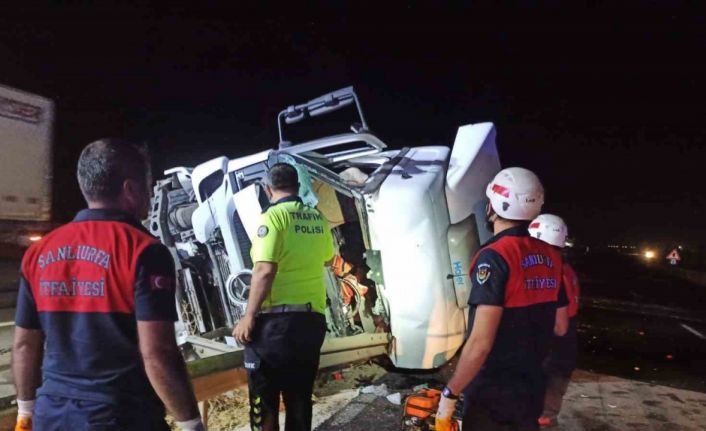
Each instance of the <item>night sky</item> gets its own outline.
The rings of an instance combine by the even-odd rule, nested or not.
[[[371,127],[389,146],[452,145],[458,125],[493,120],[498,128],[498,144],[503,166],[520,165],[536,171],[546,186],[546,210],[564,216],[578,241],[593,243],[614,241],[706,243],[706,194],[706,84],[706,19],[701,11],[655,7],[618,10],[600,7],[566,11],[457,9],[445,10],[403,6],[381,10],[374,2],[358,9],[278,10],[274,3],[264,10],[235,6],[190,9],[178,6],[142,8],[136,4],[89,10],[78,6],[6,11],[0,17],[0,83],[48,96],[56,101],[54,216],[64,222],[83,204],[73,174],[78,153],[86,143],[104,136],[121,136],[147,141],[152,148],[156,172],[177,165],[191,166],[220,155],[235,157],[278,145],[275,116],[280,109],[347,85],[356,86]]]

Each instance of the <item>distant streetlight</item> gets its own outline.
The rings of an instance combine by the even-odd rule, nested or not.
[[[654,251],[650,250],[646,250],[644,253],[644,257],[649,260],[652,259],[654,259],[656,254],[655,253]]]

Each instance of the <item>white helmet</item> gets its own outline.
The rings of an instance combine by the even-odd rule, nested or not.
[[[489,199],[492,208],[496,214],[505,219],[512,220],[532,220],[540,214],[544,199],[544,190],[537,176],[532,172],[526,169],[518,167],[512,167],[501,170],[487,186],[486,195]]]
[[[568,229],[563,219],[555,215],[547,214],[541,214],[531,222],[528,230],[531,236],[535,238],[557,247],[564,248],[566,244],[566,240],[568,233]]]

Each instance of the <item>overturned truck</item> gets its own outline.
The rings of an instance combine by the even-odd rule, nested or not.
[[[326,269],[327,291],[327,337],[322,350],[322,368],[386,353],[398,368],[431,369],[445,364],[461,346],[467,324],[466,304],[471,286],[467,271],[473,254],[489,234],[484,226],[485,186],[500,169],[493,124],[487,123],[460,126],[452,150],[445,146],[426,146],[390,150],[368,127],[356,93],[351,86],[283,110],[277,118],[280,140],[278,148],[235,159],[220,157],[191,168],[178,167],[165,171],[166,178],[157,182],[148,223],[149,230],[171,249],[178,273],[177,307],[179,314],[177,337],[189,359],[212,357],[222,353],[237,354],[242,349],[231,336],[232,328],[246,311],[252,265],[249,253],[252,239],[256,234],[261,213],[268,203],[262,186],[268,167],[281,161],[295,166],[300,176],[300,196],[306,204],[317,207],[330,224],[337,252],[333,267]],[[347,107],[358,117],[349,132],[300,142],[287,141],[289,127]]]

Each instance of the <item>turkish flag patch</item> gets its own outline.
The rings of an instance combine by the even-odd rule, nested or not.
[[[173,290],[175,285],[175,281],[173,277],[166,276],[160,275],[151,275],[150,278],[150,286],[152,290]]]

